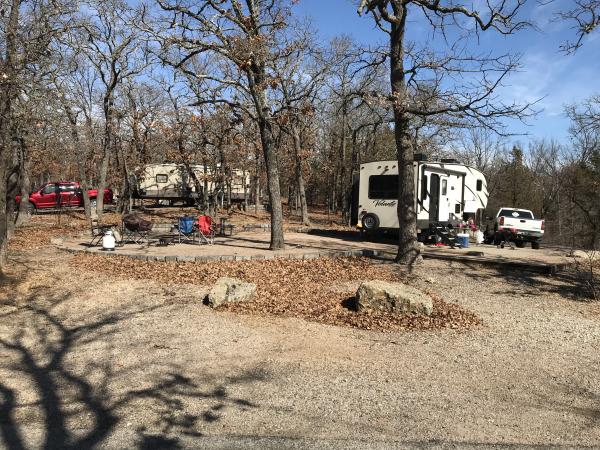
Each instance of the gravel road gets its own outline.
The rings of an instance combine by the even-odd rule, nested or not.
[[[251,316],[215,311],[201,304],[206,287],[193,285],[163,286],[152,280],[123,281],[68,269],[70,256],[51,249],[13,255],[15,266],[27,271],[26,280],[5,283],[0,301],[0,447],[97,448],[457,448],[600,448],[600,305],[571,300],[568,287],[556,279],[524,274],[499,274],[490,270],[431,260],[422,263],[412,281],[478,314],[485,325],[472,330],[382,333],[330,326],[292,318]]]

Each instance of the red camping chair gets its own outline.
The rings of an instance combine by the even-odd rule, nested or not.
[[[208,244],[213,244],[214,242],[215,231],[214,230],[213,219],[209,216],[205,215],[198,217],[198,231],[200,240],[204,241]]]

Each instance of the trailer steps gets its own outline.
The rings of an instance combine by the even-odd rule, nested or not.
[[[442,224],[438,222],[431,222],[429,228],[429,239],[433,238],[436,242],[440,242],[452,248],[454,248],[459,245],[458,241],[453,228],[450,228],[446,225]]]

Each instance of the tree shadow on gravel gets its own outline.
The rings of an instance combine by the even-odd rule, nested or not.
[[[590,299],[586,294],[586,287],[585,282],[578,274],[566,269],[552,276],[532,271],[506,267],[484,267],[480,265],[466,262],[460,262],[461,268],[453,267],[454,269],[461,270],[462,274],[479,282],[497,282],[504,283],[501,289],[495,290],[492,294],[509,295],[513,293],[520,296],[539,296],[545,293],[556,294],[574,301],[589,301]]]
[[[135,428],[137,442],[123,444],[123,449],[135,445],[142,449],[178,448],[178,435],[201,437],[203,424],[219,421],[224,410],[230,408],[249,410],[259,406],[249,401],[228,395],[230,385],[263,381],[266,377],[264,370],[250,370],[232,378],[216,377],[195,373],[191,377],[172,364],[141,363],[137,365],[120,364],[113,358],[115,336],[126,320],[156,310],[159,306],[123,310],[104,314],[97,318],[81,317],[62,318],[57,309],[66,310],[69,295],[41,300],[44,288],[29,296],[28,303],[3,318],[4,328],[0,331],[0,446],[12,450],[31,448],[58,449],[88,449],[102,447],[127,415],[127,410],[143,411],[149,418]],[[203,412],[188,406],[192,401],[208,405]],[[40,432],[41,442],[32,443],[32,428]],[[149,352],[149,348],[139,348],[140,353]]]
[[[546,377],[548,386],[543,392],[536,395],[537,401],[533,406],[544,411],[552,411],[561,416],[571,415],[581,419],[581,425],[575,430],[581,433],[585,433],[590,429],[600,427],[600,390],[597,389],[593,390],[589,387],[582,385],[582,379],[589,377],[590,381],[597,379],[598,369],[598,363],[585,368],[579,367],[577,376],[565,376],[568,378],[558,381],[555,380],[549,372]],[[569,419],[570,427],[577,427]],[[589,386],[595,386],[591,382]]]

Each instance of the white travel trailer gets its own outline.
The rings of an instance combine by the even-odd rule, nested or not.
[[[221,201],[228,196],[229,185],[224,182],[221,172],[216,173],[202,165],[191,165],[191,169],[200,182],[200,186],[198,190],[194,181],[184,164],[165,164],[149,164],[144,166],[136,180],[136,197],[143,199],[154,199],[158,201],[164,201],[175,202],[180,201],[190,204],[203,197],[204,189],[207,189],[208,195],[212,197],[217,197]],[[250,173],[237,169],[231,169],[231,201],[243,201],[249,189],[250,181]]]
[[[430,229],[430,225],[455,226],[460,222],[470,219],[476,221],[487,205],[488,195],[485,177],[479,170],[459,163],[452,159],[443,159],[437,163],[422,160],[414,161],[415,206],[417,215],[417,227],[420,232]],[[379,229],[398,229],[397,209],[398,197],[398,162],[393,161],[379,161],[362,164],[355,189],[354,204],[354,220],[356,225],[366,231],[373,231]]]

